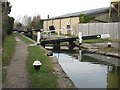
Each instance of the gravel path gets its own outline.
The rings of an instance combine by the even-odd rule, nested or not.
[[[11,58],[11,62],[10,64],[7,68],[7,81],[3,84],[3,88],[27,88],[28,84],[27,86],[27,75],[26,66],[27,52],[28,54],[27,49],[28,45],[23,42],[17,37],[15,37],[15,38],[17,42],[15,54],[14,53],[12,60]]]

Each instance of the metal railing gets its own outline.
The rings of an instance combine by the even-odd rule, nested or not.
[[[57,37],[61,37],[60,36],[61,33],[65,35],[66,34],[68,34],[63,32],[67,31],[71,31],[70,32],[69,34],[73,35],[73,33],[75,33],[73,29],[74,28],[70,28],[68,29],[60,29],[52,30],[44,31],[43,29],[42,34],[42,35],[48,37],[46,36],[51,36],[52,35],[52,31],[53,32],[57,33]]]

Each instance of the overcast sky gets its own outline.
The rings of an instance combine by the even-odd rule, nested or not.
[[[110,3],[110,0],[7,0],[11,2],[12,6],[12,11],[10,15],[11,16],[13,16],[15,18],[19,17],[23,17],[24,15],[33,16],[38,14],[40,15],[42,19],[47,18],[48,13],[50,17],[58,16],[61,15],[69,13],[77,12],[87,10],[99,8],[105,7],[109,7]]]

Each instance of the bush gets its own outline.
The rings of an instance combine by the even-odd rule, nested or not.
[[[3,40],[4,40],[4,39],[7,35],[11,35],[13,31],[14,19],[14,18],[7,15],[10,14],[11,10],[12,5],[11,7],[10,2],[2,2],[2,24],[3,38],[2,36]]]
[[[80,14],[79,19],[79,23],[88,23],[96,17],[93,16],[87,16],[84,14]]]

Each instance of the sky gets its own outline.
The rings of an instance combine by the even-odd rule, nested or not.
[[[42,19],[46,19],[48,14],[49,14],[49,17],[53,17],[62,15],[70,13],[78,12],[88,10],[99,8],[105,7],[109,7],[110,5],[110,0],[7,0],[11,3],[12,6],[12,10],[10,14],[10,16],[14,17],[15,19],[19,19],[23,17],[25,15],[30,16],[32,17],[36,15],[40,15]]]

